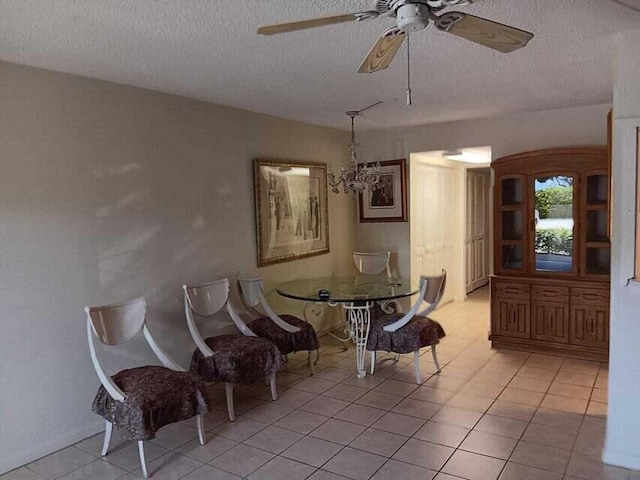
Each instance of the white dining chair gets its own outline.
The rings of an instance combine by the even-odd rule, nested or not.
[[[421,276],[420,281],[420,288],[417,300],[407,314],[396,313],[383,316],[372,320],[367,345],[367,350],[371,351],[371,374],[375,372],[376,360],[376,352],[380,350],[401,354],[414,352],[414,369],[417,384],[421,384],[421,378],[419,360],[420,348],[427,347],[431,348],[432,355],[438,374],[441,370],[437,357],[436,346],[446,334],[439,323],[429,318],[428,315],[436,309],[442,298],[446,284],[446,271],[442,269],[442,275],[433,277]]]
[[[125,303],[93,307],[85,306],[87,335],[91,361],[102,385],[94,401],[93,410],[105,418],[105,433],[101,456],[107,455],[114,426],[125,437],[137,441],[140,461],[144,478],[148,477],[143,441],[153,439],[157,430],[163,426],[196,416],[199,444],[205,445],[205,435],[203,423],[203,414],[207,413],[210,402],[204,382],[181,367],[162,350],[151,334],[146,323],[146,303],[144,297]],[[108,374],[98,358],[94,341],[94,335],[102,343],[109,346],[123,345],[141,331],[150,347],[163,366],[145,366],[123,370],[112,376]]]
[[[357,269],[361,273],[365,275],[379,275],[386,272],[387,277],[391,277],[390,264],[390,252],[375,252],[371,253],[359,252],[353,252],[353,259]]]
[[[236,421],[233,401],[233,392],[234,384],[248,385],[265,382],[270,385],[272,399],[277,400],[276,373],[284,364],[283,356],[273,342],[255,335],[241,317],[229,298],[229,280],[225,278],[213,282],[194,286],[183,285],[185,315],[189,331],[197,347],[193,353],[190,370],[207,381],[212,382],[224,381],[229,421]],[[204,318],[211,318],[224,308],[241,334],[219,335],[204,339],[196,323],[194,315]]]
[[[286,356],[297,351],[308,351],[308,364],[311,370],[311,375],[315,374],[314,362],[311,355],[315,351],[317,355],[319,343],[315,330],[311,324],[293,315],[278,315],[272,308],[267,301],[264,294],[264,284],[262,278],[253,278],[239,277],[238,281],[244,302],[256,318],[247,325],[254,334],[274,342],[282,354]],[[256,308],[261,306],[263,313]]]

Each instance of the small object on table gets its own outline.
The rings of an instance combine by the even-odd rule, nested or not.
[[[330,294],[329,290],[325,289],[320,289],[318,292],[318,297],[321,299],[326,299],[330,298]]]

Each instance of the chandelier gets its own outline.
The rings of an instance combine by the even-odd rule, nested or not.
[[[327,175],[328,183],[334,193],[340,193],[339,185],[342,185],[344,193],[350,193],[355,197],[358,193],[362,193],[366,190],[373,191],[377,190],[380,182],[380,164],[379,162],[372,166],[364,164],[358,164],[357,157],[357,147],[360,145],[356,142],[355,131],[355,123],[354,119],[363,111],[383,102],[379,102],[359,111],[347,111],[346,113],[351,119],[351,143],[349,144],[350,150],[351,165],[348,167],[343,166],[340,171],[339,175],[335,175],[331,169],[329,171]]]

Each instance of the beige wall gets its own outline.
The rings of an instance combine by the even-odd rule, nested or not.
[[[101,304],[146,295],[151,329],[159,334],[160,343],[185,366],[192,346],[183,317],[180,288],[183,282],[200,282],[245,271],[263,274],[269,290],[284,280],[350,271],[354,240],[354,205],[349,196],[329,194],[331,254],[256,270],[251,159],[257,157],[329,162],[335,167],[347,160],[347,133],[144,90],[0,62],[0,326],[2,334],[0,353],[0,473],[95,433],[102,424],[89,408],[99,382],[89,362],[82,307],[86,304]],[[139,344],[120,357],[108,357],[113,369],[152,358]],[[280,303],[283,309],[295,312],[301,307],[294,301]]]
[[[640,125],[640,59],[637,52],[640,47],[640,33],[625,33],[618,36],[617,64],[615,82],[613,115],[614,119],[612,245],[611,297],[610,314],[610,361],[608,391],[608,414],[607,435],[603,459],[607,463],[640,470],[640,444],[638,437],[640,418],[638,414],[638,399],[640,395],[640,323],[638,313],[640,306],[640,281],[629,280],[634,274],[634,260],[640,252],[636,251],[634,222],[638,221],[636,206],[636,182],[640,148],[638,144],[638,131]]]
[[[371,133],[359,136],[362,147],[358,157],[372,161],[406,158],[409,163],[410,154],[429,151],[484,146],[491,146],[493,159],[519,152],[551,147],[606,144],[606,118],[610,105],[596,105],[548,111],[517,114],[495,118],[411,127]],[[402,276],[410,276],[410,232],[408,223],[370,224],[357,224],[356,243],[361,251],[392,251],[397,264],[398,273]]]

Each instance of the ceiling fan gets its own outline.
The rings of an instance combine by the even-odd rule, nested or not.
[[[482,0],[376,0],[374,10],[259,27],[257,33],[264,35],[271,35],[354,21],[358,22],[390,17],[396,19],[396,25],[384,32],[360,66],[358,73],[373,73],[387,68],[402,45],[407,34],[426,29],[432,21],[437,29],[504,53],[508,53],[525,46],[533,37],[532,33],[476,16],[456,11],[451,11],[437,15],[440,11],[452,6],[460,6],[476,3]]]

